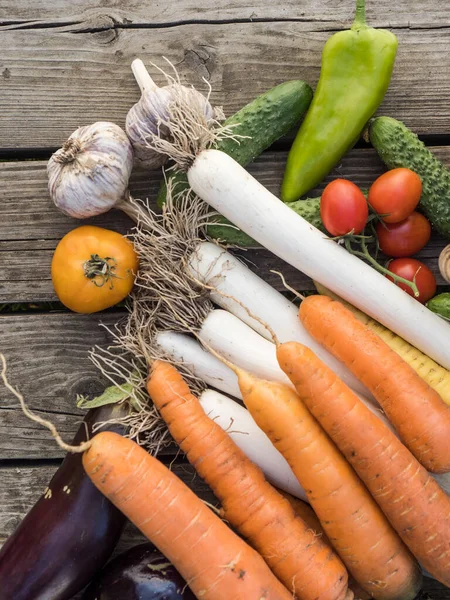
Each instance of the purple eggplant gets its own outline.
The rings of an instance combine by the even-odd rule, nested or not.
[[[32,508],[0,551],[0,600],[67,600],[85,587],[108,560],[121,534],[125,521],[123,516],[94,486],[84,471],[80,454],[68,454],[55,474],[42,496]],[[91,435],[93,425],[124,413],[125,408],[115,405],[108,405],[88,412],[72,443],[77,444],[85,440],[87,434]],[[104,428],[123,433],[121,426],[109,426]]]
[[[179,573],[157,549],[150,543],[144,543],[129,550],[118,556],[108,564],[89,587],[81,599],[83,600],[195,600],[195,597]]]

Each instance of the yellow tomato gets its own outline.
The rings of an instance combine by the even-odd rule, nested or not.
[[[51,272],[54,289],[59,299],[67,308],[79,313],[93,313],[115,305],[129,295],[133,287],[138,267],[138,259],[132,244],[128,239],[116,232],[94,226],[81,226],[66,234],[58,244],[52,259]]]

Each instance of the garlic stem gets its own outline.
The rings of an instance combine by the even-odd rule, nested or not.
[[[151,77],[148,72],[143,62],[139,59],[135,59],[131,64],[131,68],[134,76],[139,86],[142,93],[149,91],[153,91],[159,88]]]
[[[134,201],[133,200],[128,191],[124,198],[119,202],[115,204],[114,208],[121,210],[132,220],[136,223],[141,225],[145,230],[145,224],[143,224],[143,217],[149,214]]]

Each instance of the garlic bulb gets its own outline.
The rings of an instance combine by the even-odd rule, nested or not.
[[[150,135],[157,135],[163,139],[169,137],[169,130],[165,124],[170,118],[168,108],[171,102],[182,94],[186,103],[191,106],[194,110],[203,114],[207,122],[213,121],[218,115],[205,96],[193,88],[184,86],[177,82],[171,83],[164,87],[158,87],[148,73],[142,61],[137,59],[132,62],[132,71],[141,90],[141,98],[129,111],[126,120],[126,132],[132,143],[136,159],[143,166],[150,169],[160,167],[168,160],[167,156],[150,148],[146,142]]]
[[[85,218],[103,213],[114,207],[121,208],[120,204],[124,202],[133,163],[133,150],[125,132],[118,126],[110,122],[97,122],[92,125],[79,128],[71,135],[61,148],[52,155],[47,166],[49,192],[56,206],[65,214],[77,218]]]
[[[450,245],[447,245],[440,254],[439,259],[439,270],[442,276],[446,281],[450,283]]]

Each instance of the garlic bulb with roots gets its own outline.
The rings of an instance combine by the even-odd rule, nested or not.
[[[92,125],[81,127],[72,134],[60,149],[51,156],[47,166],[49,193],[55,204],[64,214],[81,219],[104,213],[113,208],[119,208],[130,214],[135,209],[129,205],[128,184],[133,164],[133,152],[131,144],[124,130],[112,122],[97,122]]]
[[[141,90],[141,98],[129,111],[126,120],[126,132],[132,144],[138,164],[150,169],[160,167],[168,160],[168,156],[152,148],[149,142],[156,135],[162,139],[167,139],[171,136],[169,124],[170,118],[170,105],[182,98],[183,105],[191,107],[193,113],[202,115],[205,128],[213,127],[217,120],[222,120],[224,116],[220,108],[213,108],[208,98],[192,87],[183,86],[178,79],[165,75],[169,83],[163,87],[158,87],[149,74],[141,59],[135,59],[131,65],[134,76]]]

